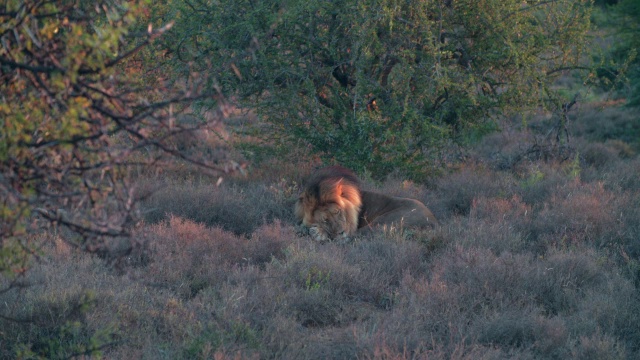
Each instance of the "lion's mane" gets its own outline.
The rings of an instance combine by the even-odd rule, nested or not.
[[[347,235],[352,235],[357,231],[360,211],[362,204],[360,188],[360,182],[354,173],[350,170],[340,166],[332,166],[318,170],[308,181],[306,187],[296,203],[295,210],[296,217],[306,226],[310,226],[314,223],[313,216],[316,209],[332,204],[338,205],[345,213],[347,229]]]

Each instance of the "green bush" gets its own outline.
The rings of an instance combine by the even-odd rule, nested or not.
[[[640,48],[640,3],[636,0],[621,0],[614,8],[622,25],[617,27],[618,34],[618,45],[614,52],[621,58],[627,58],[631,60],[629,71],[630,89],[627,100],[629,105],[636,106],[640,106],[640,60],[637,55]]]
[[[301,144],[328,161],[335,161],[361,172],[365,170],[379,178],[398,168],[416,178],[432,175],[438,153],[450,140],[463,144],[497,128],[492,120],[511,110],[521,110],[539,106],[558,107],[565,99],[548,85],[565,72],[578,64],[588,42],[586,36],[590,26],[591,1],[562,1],[526,3],[514,0],[462,1],[424,1],[402,2],[388,0],[311,2],[307,1],[225,1],[195,5],[167,0],[162,16],[176,18],[175,30],[165,38],[172,64],[180,71],[194,67],[218,75],[214,87],[235,92],[241,105],[254,109],[270,126],[267,137],[290,144]]]

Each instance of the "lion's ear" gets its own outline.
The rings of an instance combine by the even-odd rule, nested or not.
[[[343,180],[342,178],[336,182],[334,192],[336,198],[341,197],[342,197],[343,187]]]
[[[340,207],[344,206],[345,194],[344,192],[349,188],[348,184],[344,185],[342,177],[338,182],[336,182],[333,194],[334,194],[334,200]]]

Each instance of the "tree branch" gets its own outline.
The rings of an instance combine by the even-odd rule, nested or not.
[[[0,64],[6,65],[14,69],[21,69],[36,73],[45,73],[50,74],[56,72],[64,73],[64,70],[55,67],[39,66],[33,66],[25,64],[18,63],[9,59],[5,57],[0,56]]]

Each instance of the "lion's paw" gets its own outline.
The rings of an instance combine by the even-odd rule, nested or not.
[[[309,231],[309,234],[314,241],[319,242],[326,242],[330,240],[326,234],[317,227],[310,227],[308,231]]]

